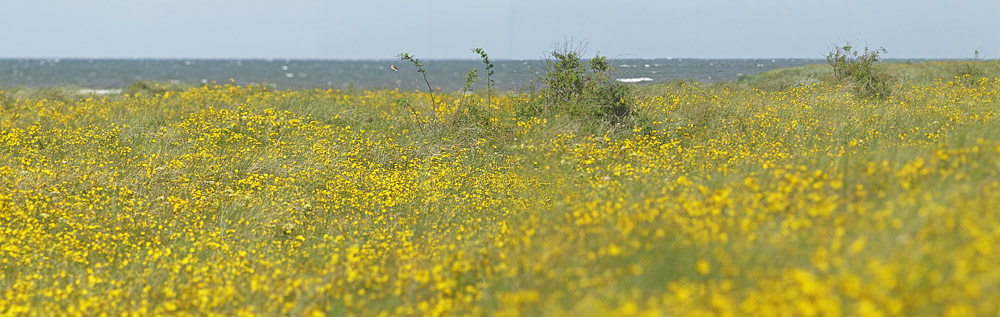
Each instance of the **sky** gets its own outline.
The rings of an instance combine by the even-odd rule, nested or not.
[[[981,58],[1000,59],[1000,0],[778,0],[592,1],[518,0],[496,1],[456,0],[374,0],[350,1],[291,0],[5,0],[0,7],[5,14],[0,21],[0,58],[280,58],[303,59],[390,59],[404,51],[423,59],[475,59],[472,48],[483,47],[493,59],[536,59],[562,45],[586,46],[587,55],[597,54],[618,58],[823,58],[833,45],[849,41],[860,47],[886,47],[885,58],[971,58],[978,49]]]

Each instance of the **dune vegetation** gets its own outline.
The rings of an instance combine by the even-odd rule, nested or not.
[[[727,83],[611,84],[603,64],[552,66],[549,79],[563,84],[516,92],[279,90],[226,84],[164,90],[151,83],[119,95],[91,96],[19,90],[0,92],[0,314],[81,315],[572,315],[887,315],[996,315],[1000,310],[1000,74],[997,60],[876,65],[895,77],[890,93],[863,97],[832,77],[828,64],[778,70]]]

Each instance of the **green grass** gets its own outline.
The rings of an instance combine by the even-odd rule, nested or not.
[[[946,82],[960,79],[967,74],[977,80],[983,77],[989,77],[994,74],[1000,73],[1000,60],[992,60],[964,61],[955,60],[953,61],[906,62],[884,62],[877,64],[878,68],[892,76],[897,84],[916,85],[928,85],[938,81]],[[770,91],[780,91],[803,85],[809,85],[821,82],[833,82],[833,71],[829,65],[822,63],[796,67],[776,69],[753,75],[745,75],[736,81],[715,83],[707,86],[722,88],[741,89],[749,88]],[[643,86],[642,90],[655,90],[665,85],[677,85],[677,82],[670,84],[656,84]]]
[[[631,100],[636,116],[609,121],[562,106],[536,111],[541,98],[507,95],[494,108],[472,99],[456,100],[448,93],[435,109],[427,92],[276,90],[260,87],[209,86],[159,90],[148,85],[135,93],[97,97],[63,93],[73,88],[9,89],[1,95],[0,148],[0,256],[0,278],[0,313],[82,311],[92,315],[147,309],[151,314],[192,313],[299,315],[307,312],[405,315],[442,313],[627,315],[629,306],[655,314],[805,315],[818,311],[866,314],[871,307],[889,315],[986,314],[994,313],[1000,300],[1000,272],[993,263],[1000,222],[994,208],[1000,201],[1000,72],[997,61],[982,61],[973,68],[982,77],[954,78],[969,69],[969,61],[878,64],[900,82],[890,97],[872,101],[831,84],[828,64],[775,70],[728,83],[701,84],[676,82],[640,86]],[[408,100],[418,115],[396,101]]]

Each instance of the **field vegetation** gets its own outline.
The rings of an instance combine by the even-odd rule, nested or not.
[[[607,60],[556,52],[538,90],[477,92],[285,90],[217,83],[181,89],[142,83],[120,95],[90,96],[50,90],[7,89],[0,98],[0,314],[83,315],[531,315],[886,315],[997,315],[1000,307],[1000,62],[984,60],[873,65],[892,77],[886,94],[865,95],[835,77],[829,64],[777,70],[727,83],[678,82],[637,87],[613,82]]]

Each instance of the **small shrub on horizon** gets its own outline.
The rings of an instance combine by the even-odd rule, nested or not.
[[[856,94],[863,97],[882,98],[890,95],[892,78],[887,74],[879,70],[875,65],[880,59],[880,51],[883,55],[888,51],[884,48],[871,50],[866,46],[863,52],[857,50],[848,42],[843,46],[837,46],[827,55],[826,59],[833,69],[835,80],[840,83],[847,83]]]
[[[545,86],[543,91],[546,108],[556,107],[572,114],[587,114],[601,119],[617,122],[632,115],[634,111],[630,101],[632,96],[633,86],[615,81],[610,76],[613,69],[607,58],[598,54],[589,61],[589,71],[580,58],[583,54],[583,46],[575,47],[565,45],[549,53],[554,60],[547,61],[546,73],[543,79]]]
[[[984,77],[985,73],[980,68],[980,63],[982,59],[980,55],[980,51],[976,50],[971,60],[965,62],[958,66],[955,77],[968,84],[972,84],[978,82],[980,78]]]
[[[546,69],[546,73],[544,78],[546,101],[552,103],[565,103],[572,100],[581,94],[583,90],[585,69],[583,64],[580,60],[581,52],[567,46],[561,49],[557,49],[550,53],[551,57],[556,59],[547,61]]]
[[[167,83],[161,83],[144,80],[138,80],[123,88],[122,93],[128,95],[142,94],[157,95],[169,92],[179,92],[184,91],[192,87],[191,85],[175,81]]]
[[[633,112],[633,107],[629,101],[633,92],[633,86],[613,80],[610,75],[612,69],[606,58],[598,54],[590,62],[591,75],[590,73],[585,81],[587,101],[592,104],[592,114],[604,118],[616,120],[631,116]]]

